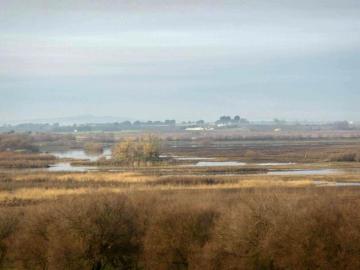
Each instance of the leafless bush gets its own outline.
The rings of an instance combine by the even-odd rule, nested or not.
[[[359,190],[353,189],[310,188],[306,189],[273,189],[252,189],[236,191],[169,191],[137,192],[126,195],[112,194],[80,196],[60,199],[56,202],[24,207],[24,216],[8,211],[0,212],[0,251],[3,269],[158,269],[214,269],[218,270],[227,269],[360,269],[360,214],[358,210],[360,202]]]
[[[0,212],[0,269],[5,268],[6,268],[6,257],[7,259],[8,248],[10,244],[10,239],[13,234],[16,230],[18,222],[18,218],[16,213],[6,210],[1,209]]]
[[[150,225],[145,241],[145,264],[148,269],[194,269],[201,265],[203,253],[202,249],[210,239],[211,231],[218,213],[212,209],[178,206],[172,207],[160,213]]]
[[[103,197],[87,198],[65,201],[60,205],[50,207],[31,216],[23,227],[23,231],[18,238],[17,244],[16,257],[18,268],[29,269],[133,269],[137,262],[137,257],[140,253],[139,228],[136,224],[136,211],[125,196],[119,196],[108,199]]]

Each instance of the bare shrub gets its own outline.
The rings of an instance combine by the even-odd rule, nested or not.
[[[145,263],[147,269],[195,269],[201,264],[202,258],[202,249],[209,240],[214,222],[218,214],[213,209],[191,208],[178,206],[168,209],[158,214],[154,221],[150,224],[145,241]]]
[[[22,235],[19,239],[18,244],[17,259],[23,269],[132,269],[136,264],[141,244],[139,240],[139,234],[140,230],[136,224],[136,211],[129,202],[126,196],[119,196],[109,199],[101,197],[78,199],[63,202],[62,206],[56,205],[39,214],[27,224]]]
[[[11,241],[10,239],[16,231],[18,222],[18,216],[11,211],[1,209],[0,212],[0,269],[6,269],[6,260],[9,247]]]
[[[212,241],[209,245],[210,259],[207,269],[358,269],[360,262],[354,255],[360,251],[359,237],[360,238],[359,222],[355,222],[360,216],[351,203],[342,201],[332,192],[319,195],[314,192],[310,192],[303,197],[298,195],[289,198],[286,194],[278,194],[272,195],[256,194],[227,210],[217,224]]]
[[[230,190],[178,190],[135,192],[127,195],[111,194],[95,194],[70,198],[61,198],[55,202],[23,207],[24,215],[16,215],[8,211],[0,211],[0,255],[4,269],[101,269],[105,270],[124,269],[190,269],[194,270],[207,269],[225,270],[245,269],[360,269],[360,213],[358,209],[360,202],[359,190],[353,189],[310,188],[306,189],[269,188],[265,189]]]
[[[48,248],[50,236],[48,230],[50,225],[54,219],[50,205],[49,208],[39,208],[29,209],[20,224],[19,230],[15,238],[12,250],[12,259],[17,269],[48,269]]]
[[[133,139],[131,138],[126,139],[115,146],[112,152],[112,159],[118,162],[129,165],[138,165],[143,163],[152,162],[156,162],[160,160],[160,140],[156,137],[151,135]]]

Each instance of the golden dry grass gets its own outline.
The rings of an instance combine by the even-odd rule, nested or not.
[[[341,181],[348,182],[360,180],[360,175],[356,174],[347,174],[322,176],[318,175],[310,176],[286,176],[264,175],[238,175],[230,176],[220,175],[198,176],[194,175],[174,176],[151,176],[132,172],[122,173],[112,172],[64,173],[37,173],[14,173],[5,176],[3,181],[7,184],[6,189],[0,191],[0,201],[7,201],[16,199],[27,200],[43,200],[54,199],[64,196],[99,193],[99,192],[112,193],[125,192],[137,190],[141,191],[158,190],[214,190],[258,188],[266,188],[283,187],[294,188],[314,186],[314,181]]]
[[[110,181],[133,182],[143,182],[150,181],[156,177],[144,175],[140,173],[126,172],[99,172],[77,173],[59,173],[37,172],[29,174],[15,174],[12,179],[16,181],[30,181],[40,179],[45,179],[48,181],[67,181],[71,180],[76,181]]]

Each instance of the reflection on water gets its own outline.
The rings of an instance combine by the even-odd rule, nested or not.
[[[270,175],[326,175],[339,174],[344,172],[343,170],[335,169],[314,169],[310,170],[297,170],[271,171],[266,174]]]
[[[345,187],[349,186],[352,187],[356,186],[360,186],[360,182],[338,182],[322,181],[313,181],[313,183],[317,186],[321,187],[322,186],[331,186],[340,187],[345,186]]]
[[[183,165],[180,166],[197,167],[210,167],[233,166],[258,165],[259,166],[275,166],[294,165],[297,163],[278,163],[274,162],[264,163],[252,163],[248,164],[243,162],[231,161],[207,161],[215,158],[194,157],[174,156],[162,156],[163,158],[170,157],[180,161],[197,161],[195,164]],[[345,173],[360,173],[360,169],[308,169],[298,170],[273,170],[265,173],[269,175],[289,175],[287,176],[296,175],[331,175]],[[111,149],[107,148],[102,154],[91,154],[87,153],[83,150],[74,150],[59,152],[51,152],[51,154],[59,158],[74,159],[79,159],[95,161],[102,157],[111,158]],[[61,162],[50,166],[47,170],[53,172],[61,171],[78,172],[95,171],[99,169],[97,167],[83,166],[73,166],[68,162]],[[347,183],[339,182],[326,182],[316,181],[315,185],[356,186],[360,186],[360,182],[351,182]]]
[[[79,150],[60,151],[56,152],[50,152],[50,153],[58,158],[67,159],[74,159],[85,160],[96,161],[104,156],[107,160],[111,158],[111,149],[106,149],[100,154],[92,153],[88,153],[83,150],[79,149]],[[72,166],[70,162],[60,162],[53,165],[52,165],[48,168],[45,170],[52,172],[79,172],[94,171],[98,169],[96,167],[86,166]]]
[[[243,166],[247,164],[243,162],[229,161],[201,161],[189,166],[202,167],[209,167],[226,166]]]
[[[268,162],[270,163],[257,163],[254,165],[263,166],[284,166],[291,165],[295,165],[296,163],[289,162],[287,163],[278,163],[272,162],[274,163]]]
[[[212,160],[216,158],[204,157],[188,157],[184,156],[170,155],[160,155],[160,158],[168,158],[180,161],[191,161],[208,160]]]
[[[248,165],[267,166],[280,166],[293,165],[297,163],[252,163],[254,164],[249,163],[234,161],[201,161],[194,164],[190,166],[200,167],[204,167],[223,166],[243,166]],[[181,158],[183,159],[177,158],[177,160],[195,160],[193,161],[200,160],[206,160],[206,158],[192,158],[188,157],[190,158]]]
[[[58,152],[51,152],[49,153],[59,158],[74,159],[84,159],[92,161],[95,161],[102,157],[109,158],[111,157],[111,149],[105,149],[103,153],[95,154],[97,153],[88,153],[83,150],[79,149],[80,150],[73,150]]]
[[[205,160],[211,160],[215,158],[211,158],[197,157],[176,157],[175,155],[174,159],[180,161],[190,161]]]
[[[54,172],[61,172],[65,171],[70,172],[81,172],[94,171],[98,169],[96,167],[82,166],[73,166],[69,163],[65,162],[62,163],[59,163],[52,165],[48,168],[47,167],[47,171]]]

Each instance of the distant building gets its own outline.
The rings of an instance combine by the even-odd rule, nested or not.
[[[189,127],[184,130],[189,131],[203,131],[206,129],[202,127]]]
[[[184,130],[189,131],[210,131],[215,129],[212,127],[189,127]]]

